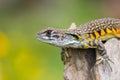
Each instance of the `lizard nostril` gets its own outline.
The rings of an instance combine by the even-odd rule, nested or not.
[[[38,39],[40,37],[41,33],[39,31],[36,36]]]
[[[41,35],[38,31],[37,35]]]

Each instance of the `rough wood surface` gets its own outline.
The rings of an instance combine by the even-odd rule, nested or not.
[[[103,71],[103,67],[102,64],[101,64],[97,66],[95,66],[96,57],[96,53],[95,49],[72,49],[72,48],[67,51],[71,57],[69,57],[69,61],[67,62],[65,62],[64,69],[64,80],[120,80],[120,67],[119,69],[120,65],[120,41],[114,38],[109,40],[105,43],[105,47],[107,51],[107,54],[109,57],[114,63],[115,64],[111,63],[110,64],[112,68],[112,72],[109,74],[110,73],[106,73]]]
[[[96,71],[98,72],[95,72],[99,75],[99,79],[97,80],[120,80],[120,41],[114,38],[115,39],[111,39],[109,40],[105,43],[105,47],[107,51],[107,54],[109,57],[114,63],[110,63],[111,67],[112,67],[112,71],[110,75],[108,72],[108,74],[103,71],[103,69],[102,64],[95,68],[98,69]]]

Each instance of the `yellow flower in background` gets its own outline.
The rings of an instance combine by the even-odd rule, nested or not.
[[[0,32],[0,58],[4,58],[7,54],[8,48],[9,42],[8,44],[8,39],[6,35],[4,33]]]
[[[32,56],[30,54],[26,53],[22,52],[24,53],[21,53],[15,58],[14,63],[14,68],[17,73],[16,72],[17,78],[17,79],[22,80],[39,80],[39,79],[44,73],[44,69],[42,68],[41,70],[38,65],[38,61]]]

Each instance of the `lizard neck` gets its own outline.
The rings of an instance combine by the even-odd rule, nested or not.
[[[79,37],[78,38],[78,42],[80,43],[75,44],[74,47],[77,48],[96,48],[98,40],[99,39],[95,38],[92,34],[80,34],[75,36]],[[73,47],[73,45],[70,46]]]

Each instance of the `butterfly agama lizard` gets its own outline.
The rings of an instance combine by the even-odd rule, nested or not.
[[[120,38],[120,21],[119,19],[109,18],[103,18],[101,19],[97,19],[87,23],[79,26],[80,27],[76,27],[72,29],[60,29],[48,28],[44,30],[37,33],[37,39],[38,39],[43,42],[48,43],[52,45],[60,47],[65,51],[65,49],[70,48],[80,48],[84,49],[91,48],[96,48],[98,51],[100,55],[101,56],[97,58],[98,62],[97,64],[103,63],[104,65],[108,64],[109,66],[109,60],[111,63],[111,61],[107,55],[106,52],[105,48],[102,41],[107,41],[108,39],[116,37],[116,38]],[[67,52],[63,52],[61,53],[65,53]]]

